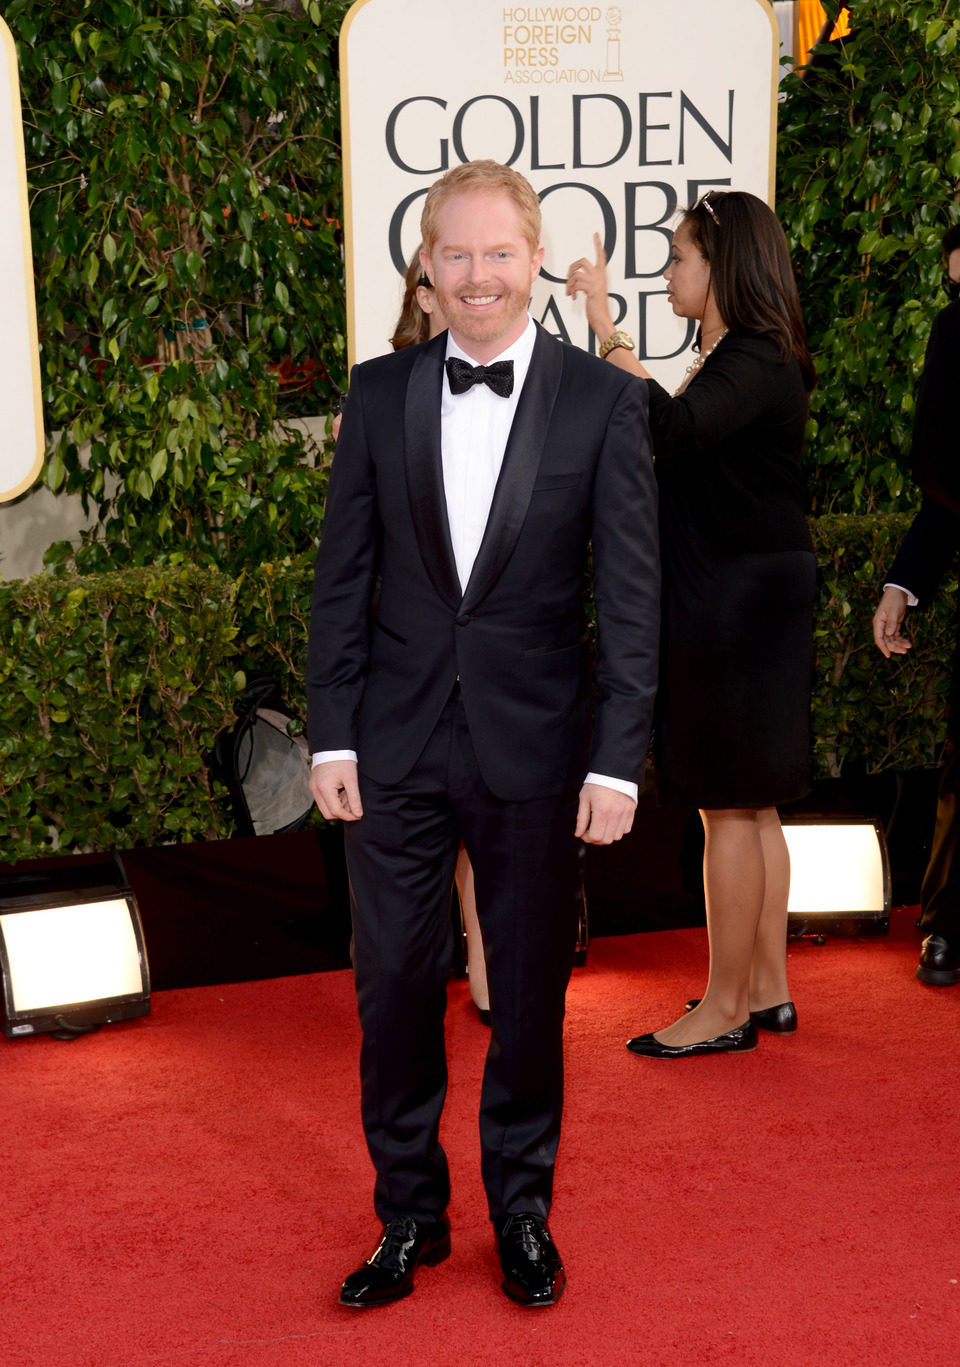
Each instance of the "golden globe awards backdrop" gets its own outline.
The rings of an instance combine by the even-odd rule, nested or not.
[[[779,34],[768,0],[623,0],[618,4],[516,4],[509,0],[356,0],[341,30],[348,328],[351,361],[387,351],[401,300],[403,265],[419,245],[419,217],[427,187],[451,165],[477,158],[494,158],[524,173],[542,198],[545,265],[533,292],[532,313],[551,333],[584,348],[593,348],[582,300],[567,300],[563,284],[570,261],[593,250],[593,232],[600,232],[606,247],[615,320],[631,333],[661,381],[671,387],[682,377],[695,327],[672,317],[663,280],[676,212],[711,187],[750,190],[768,201],[772,198]]]
[[[0,18],[0,321],[0,411],[3,415],[3,433],[0,442],[0,502],[14,498],[32,485],[41,467],[44,445],[42,419],[40,376],[27,191],[16,50],[9,28]]]

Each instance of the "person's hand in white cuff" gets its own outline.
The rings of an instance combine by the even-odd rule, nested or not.
[[[888,659],[894,654],[906,654],[912,647],[912,642],[902,634],[901,628],[908,603],[908,591],[889,583],[885,588],[878,607],[873,618],[873,635],[875,643],[883,655]]]
[[[589,774],[580,792],[575,835],[586,843],[605,845],[619,840],[631,830],[637,806],[636,793],[638,785],[618,780],[607,780],[598,775]],[[632,795],[623,788],[634,790]]]
[[[338,752],[320,752],[313,757],[310,779],[310,787],[315,801],[322,815],[329,820],[356,821],[364,815],[360,798],[356,758],[344,757],[324,758],[324,755],[334,755]],[[346,752],[347,756],[353,752]]]

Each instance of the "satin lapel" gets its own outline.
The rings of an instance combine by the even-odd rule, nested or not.
[[[485,531],[463,598],[462,611],[472,610],[494,586],[514,550],[524,522],[538,470],[550,420],[559,389],[562,369],[562,344],[538,327],[537,339],[512,426]]]
[[[460,605],[461,593],[450,535],[443,484],[440,417],[446,333],[442,333],[419,352],[408,379],[404,415],[404,446],[408,495],[415,532],[424,566],[439,595],[454,609]]]

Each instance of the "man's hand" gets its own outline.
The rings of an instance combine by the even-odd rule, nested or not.
[[[356,761],[344,759],[321,763],[311,768],[310,787],[318,808],[326,819],[353,821],[360,819],[363,813],[359,792]]]
[[[876,645],[886,658],[890,658],[891,654],[903,654],[911,649],[912,642],[900,633],[900,629],[907,607],[907,594],[901,589],[890,584],[884,591],[873,620],[873,634]]]
[[[587,843],[603,845],[613,843],[631,830],[637,804],[631,797],[614,789],[594,783],[585,783],[580,791],[576,836]]]

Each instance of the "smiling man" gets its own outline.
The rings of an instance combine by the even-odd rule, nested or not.
[[[547,1226],[562,1108],[564,999],[576,943],[577,839],[607,845],[630,830],[647,749],[657,668],[659,578],[654,487],[643,383],[549,336],[528,315],[529,293],[543,258],[538,197],[522,175],[486,160],[455,167],[430,189],[422,215],[423,263],[449,327],[438,338],[355,367],[333,467],[315,580],[307,675],[313,794],[323,815],[344,821],[353,910],[355,978],[362,1029],[362,1118],[376,1177],[373,1202],[384,1231],[375,1252],[341,1287],[341,1304],[377,1306],[411,1293],[418,1264],[438,1264],[450,1251],[448,1166],[437,1136],[446,1085],[443,1026],[450,961],[450,896],[460,840],[472,859],[489,986],[492,1035],[480,1101],[481,1166],[507,1296],[526,1306],[552,1305],[564,1286],[565,1272]],[[583,596],[590,547],[599,642],[592,678]]]

